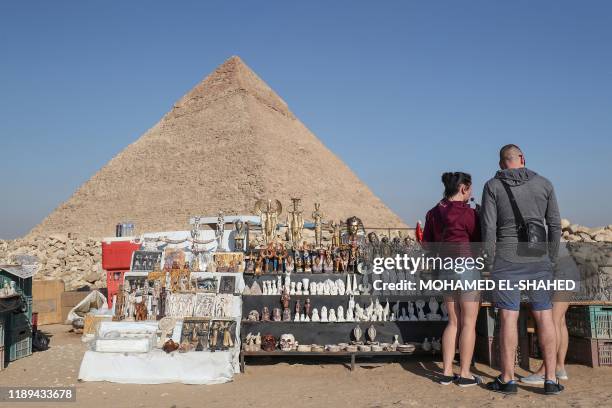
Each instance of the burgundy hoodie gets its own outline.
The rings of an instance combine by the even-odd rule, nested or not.
[[[478,215],[467,203],[443,199],[433,208],[427,213],[423,236],[423,242],[478,242],[481,240],[480,235],[480,227]]]

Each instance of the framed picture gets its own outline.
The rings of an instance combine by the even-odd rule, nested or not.
[[[236,277],[234,276],[221,276],[219,282],[219,289],[218,293],[229,294],[233,294],[235,293],[236,281]]]
[[[185,351],[204,351],[208,350],[209,344],[210,320],[203,318],[185,318],[183,321],[180,342],[180,347]]]
[[[227,350],[234,347],[236,340],[236,320],[214,320],[210,323],[209,338],[209,351]]]
[[[244,272],[244,253],[240,252],[224,252],[222,253],[214,253],[214,261],[216,265],[216,272]]]
[[[215,299],[216,295],[213,293],[198,293],[195,295],[193,316],[202,318],[205,317],[211,318],[214,316],[215,308]]]
[[[160,269],[161,265],[162,253],[161,251],[135,251],[132,256],[131,271],[147,272],[152,271],[156,269]]]
[[[209,293],[218,293],[218,279],[215,277],[198,277],[196,280],[196,291],[200,292]]]
[[[183,268],[186,262],[186,258],[185,251],[181,248],[166,248],[164,251],[164,257],[163,255],[164,263],[164,269],[166,270],[179,268]]]

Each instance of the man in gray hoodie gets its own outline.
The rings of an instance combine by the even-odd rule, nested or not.
[[[514,376],[515,355],[518,342],[517,326],[520,307],[520,290],[513,285],[522,280],[552,280],[552,262],[557,254],[561,233],[561,223],[558,206],[553,187],[550,181],[525,167],[525,158],[520,148],[515,145],[506,145],[500,151],[500,171],[485,184],[482,196],[481,214],[482,238],[491,256],[495,246],[495,259],[492,272],[493,279],[498,282],[503,281],[510,282],[509,290],[502,290],[498,287],[494,294],[496,305],[500,310],[501,323],[500,334],[502,373],[497,379],[488,385],[491,390],[510,394],[517,393],[517,385]],[[563,389],[555,376],[556,360],[556,334],[552,314],[552,305],[549,291],[541,290],[533,290],[527,292],[536,324],[545,366],[545,380],[544,389],[547,394],[559,394]],[[547,227],[548,256],[524,256],[519,249],[524,239],[519,232],[521,222],[517,220],[516,208],[513,209],[508,191],[508,187],[524,220]]]

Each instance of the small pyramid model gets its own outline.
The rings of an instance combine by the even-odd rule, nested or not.
[[[315,202],[320,202],[326,220],[343,220],[352,215],[360,216],[367,227],[401,227],[406,226],[358,177],[294,116],[284,101],[238,57],[231,57],[176,103],[171,110],[152,128],[118,154],[30,232],[30,236],[71,232],[98,238],[114,235],[116,223],[127,220],[134,221],[139,232],[181,230],[188,229],[188,219],[195,215],[216,215],[220,210],[227,214],[253,214],[254,203],[261,198],[279,199],[285,208],[289,208],[291,197],[301,197],[305,220],[309,219]]]

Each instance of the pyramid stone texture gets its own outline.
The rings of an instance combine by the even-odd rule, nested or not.
[[[292,196],[302,198],[304,217],[309,220],[315,202],[320,202],[326,219],[340,220],[352,215],[359,215],[368,227],[401,227],[406,226],[358,177],[294,116],[285,102],[238,57],[231,57],[188,93],[151,129],[115,157],[36,227],[29,235],[44,235],[70,232],[92,237],[113,236],[116,222],[129,220],[135,223],[138,232],[187,229],[188,218],[194,215],[216,215],[220,209],[227,214],[252,214],[255,201],[260,198],[280,199],[284,207],[283,221]]]

